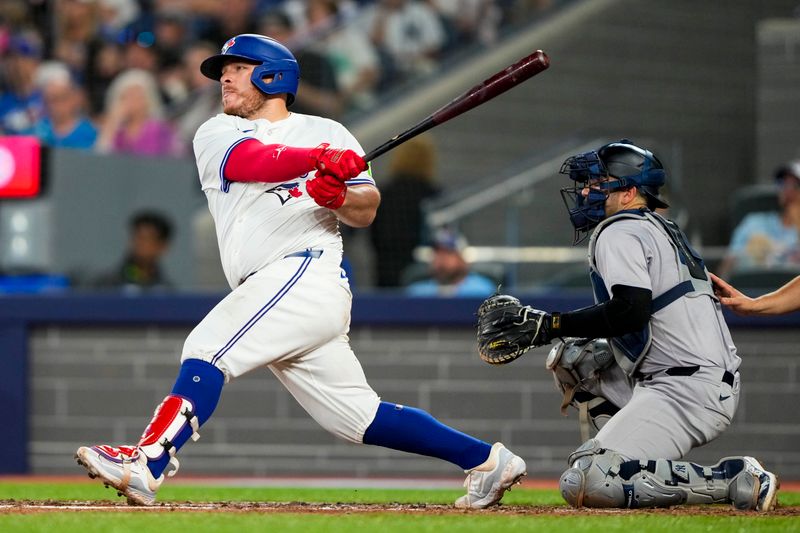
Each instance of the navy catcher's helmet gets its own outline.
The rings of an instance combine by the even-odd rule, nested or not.
[[[650,209],[667,208],[668,204],[660,198],[658,189],[665,184],[666,174],[662,164],[659,160],[651,151],[637,146],[627,139],[610,143],[600,148],[597,152],[599,158],[609,175],[619,179],[618,187],[636,186],[647,198]]]
[[[659,188],[665,184],[666,174],[662,164],[652,152],[636,145],[627,138],[601,146],[598,150],[575,155],[569,158],[562,165],[560,173],[566,174],[575,182],[574,186],[562,189],[561,193],[570,215],[571,221],[576,230],[575,243],[582,241],[583,235],[597,225],[605,216],[605,199],[609,193],[629,188],[634,186],[646,197],[648,208],[652,209],[669,207],[667,203],[659,197]],[[589,187],[591,183],[599,181],[610,176],[618,180],[596,183],[585,198],[582,194],[582,190]]]
[[[291,105],[294,101],[299,81],[299,66],[293,54],[283,45],[271,38],[255,34],[242,34],[229,39],[222,48],[220,54],[208,58],[201,63],[200,71],[208,78],[219,81],[222,75],[222,68],[226,58],[236,58],[259,65],[253,71],[251,78],[252,83],[262,92],[266,94],[287,94],[287,105]],[[263,80],[267,76],[273,76],[273,82],[267,83]]]

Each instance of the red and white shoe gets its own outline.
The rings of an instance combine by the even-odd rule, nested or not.
[[[157,479],[153,477],[147,465],[147,458],[137,446],[123,446],[115,447],[108,445],[96,445],[89,447],[80,447],[77,451],[75,457],[79,465],[83,466],[88,472],[89,477],[101,479],[104,485],[114,487],[120,496],[125,496],[129,505],[141,505],[146,506],[154,504],[157,491],[165,477],[164,473]],[[173,456],[170,461],[169,472],[166,476],[172,476],[177,471],[179,464]]]

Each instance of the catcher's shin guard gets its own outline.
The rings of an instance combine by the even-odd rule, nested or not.
[[[774,475],[764,470],[758,462],[748,457],[732,457],[723,459],[713,466],[703,466],[684,461],[660,460],[626,461],[616,453],[600,448],[598,442],[593,439],[588,441],[569,457],[571,467],[560,477],[560,489],[563,497],[572,506],[629,508],[650,507],[664,507],[682,504],[698,504],[731,503],[737,509],[769,510],[775,508],[777,481]]]
[[[177,450],[175,442],[177,436],[188,427],[191,432],[191,438],[194,442],[199,439],[199,423],[194,411],[194,406],[191,400],[174,394],[169,394],[156,409],[151,421],[145,430],[137,446],[150,461],[157,461],[163,458],[165,453],[169,455],[173,464],[177,467],[177,461],[173,458]]]

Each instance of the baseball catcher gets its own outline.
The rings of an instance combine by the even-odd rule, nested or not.
[[[573,183],[561,191],[578,244],[589,235],[589,272],[596,304],[569,312],[544,312],[523,304],[512,295],[493,295],[478,310],[477,340],[480,357],[489,364],[510,363],[532,348],[558,341],[545,362],[563,395],[562,410],[571,404],[581,411],[585,442],[568,457],[569,468],[560,477],[560,490],[567,503],[577,507],[661,507],[679,504],[730,503],[736,508],[768,511],[776,507],[778,479],[751,456],[727,457],[708,467],[681,460],[692,449],[714,440],[729,426],[737,407],[740,388],[740,361],[704,263],[678,226],[655,211],[669,206],[658,193],[667,180],[661,161],[650,151],[624,139],[567,159],[560,169]],[[588,439],[590,429],[597,434]]]

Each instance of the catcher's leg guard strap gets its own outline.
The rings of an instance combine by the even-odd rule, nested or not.
[[[684,461],[659,460],[625,461],[616,453],[599,448],[597,441],[590,440],[569,457],[572,467],[563,473],[560,479],[561,496],[572,506],[629,508],[648,507],[663,507],[686,503],[692,504],[733,502],[737,507],[744,508],[746,502],[752,502],[752,476],[743,476],[741,458],[726,458],[710,468]]]

